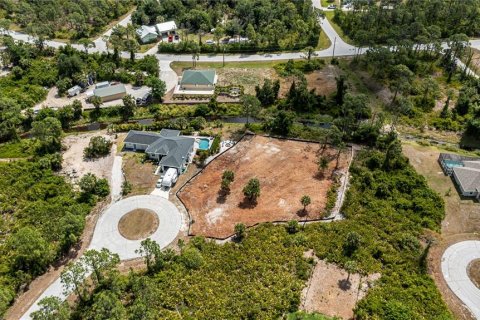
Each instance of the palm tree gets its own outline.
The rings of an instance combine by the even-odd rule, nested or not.
[[[344,268],[347,272],[348,274],[347,278],[347,282],[350,282],[350,278],[351,274],[356,272],[357,270],[357,264],[355,261],[351,260],[350,260],[345,263]]]
[[[306,195],[305,195],[301,197],[300,201],[303,206],[303,211],[306,212],[306,207],[311,204],[311,200],[310,196]]]

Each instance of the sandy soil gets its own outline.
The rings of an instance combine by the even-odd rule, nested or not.
[[[309,90],[314,89],[317,94],[322,95],[328,96],[332,94],[336,91],[336,79],[341,73],[338,67],[331,65],[327,65],[320,70],[314,71],[305,75],[307,82],[307,86]],[[284,78],[281,78],[281,82],[279,97],[286,97],[287,93],[288,93],[292,83],[296,79],[293,77],[288,77]]]
[[[132,184],[132,191],[127,195],[129,196],[146,194],[150,194],[154,190],[156,182],[160,177],[154,174],[157,167],[151,162],[146,162],[142,163],[142,161],[144,154],[140,153],[126,152],[123,158],[123,171],[125,175],[125,180]]]
[[[159,220],[157,215],[153,211],[145,209],[136,209],[123,216],[120,220],[118,225],[118,229],[121,235],[127,239],[134,240],[145,239],[156,231],[159,225]]]
[[[113,164],[115,145],[112,145],[112,150],[109,155],[98,159],[88,160],[84,159],[83,154],[84,149],[88,146],[90,139],[95,136],[102,136],[113,141],[113,138],[106,133],[106,131],[99,132],[94,132],[76,135],[70,135],[64,138],[63,143],[66,150],[63,154],[63,161],[61,173],[63,175],[70,179],[73,183],[77,182],[82,176],[88,173],[92,173],[101,178],[105,178],[111,183],[111,173]]]
[[[180,199],[184,202],[194,222],[191,228],[191,234],[221,238],[225,238],[233,233],[234,225],[240,222],[250,226],[258,223],[272,221],[282,221],[320,218],[324,213],[326,198],[326,193],[332,183],[331,177],[336,163],[335,159],[336,151],[329,148],[322,151],[319,144],[269,138],[260,136],[246,136],[241,142],[212,161],[203,172],[188,183],[179,194]],[[256,205],[251,204],[244,196],[242,190],[248,181],[255,177],[260,180],[261,194]],[[231,191],[229,195],[223,196],[219,193],[222,172],[227,169],[235,172],[235,179],[231,186]],[[317,161],[322,153],[331,159],[328,169],[324,177],[319,177]],[[305,214],[299,199],[304,195],[309,195],[312,201]],[[339,170],[345,170],[348,160],[348,154],[346,153],[340,157]]]
[[[468,273],[470,278],[476,286],[480,289],[480,259],[479,259],[470,263],[469,267],[468,268]]]
[[[319,259],[313,271],[312,276],[307,285],[302,292],[302,297],[301,310],[308,312],[318,312],[330,316],[336,316],[345,319],[353,319],[354,314],[353,310],[357,302],[365,296],[368,290],[380,276],[380,274],[374,274],[367,277],[363,277],[359,274],[352,274],[348,278],[348,273],[344,270],[333,264],[328,263]]]

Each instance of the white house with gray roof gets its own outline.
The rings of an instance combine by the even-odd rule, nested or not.
[[[453,154],[446,154],[442,153],[439,157],[439,161],[446,174],[452,176],[459,189],[462,196],[469,197],[474,197],[480,200],[480,158],[467,157]]]
[[[176,130],[162,129],[159,133],[131,130],[128,134],[124,141],[125,149],[135,151],[145,151],[150,159],[158,161],[161,171],[164,172],[169,168],[176,168],[179,174],[183,173],[193,158],[193,155],[195,139],[190,137],[180,136],[180,131]]]

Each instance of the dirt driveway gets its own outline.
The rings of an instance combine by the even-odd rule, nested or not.
[[[311,143],[270,138],[261,136],[246,136],[238,144],[215,159],[197,176],[187,184],[179,194],[180,199],[184,202],[194,221],[190,232],[194,234],[222,238],[232,235],[235,224],[243,223],[249,226],[263,222],[297,220],[318,218],[325,214],[326,196],[327,192],[332,184],[332,173],[336,165],[335,150],[327,148],[323,151],[318,143]],[[257,177],[260,182],[261,195],[255,205],[246,200],[243,194],[243,188],[250,179]],[[231,186],[231,193],[223,197],[220,191],[221,178],[223,171],[228,169],[234,171],[235,179]],[[329,166],[324,175],[319,175],[317,161],[321,155],[325,155],[330,161]],[[299,199],[304,195],[310,195],[311,203],[305,213]],[[348,160],[348,155],[342,153],[339,163],[339,170],[345,170]]]

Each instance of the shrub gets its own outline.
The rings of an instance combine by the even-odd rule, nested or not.
[[[212,155],[217,154],[220,150],[220,138],[219,136],[215,136],[209,151],[210,151],[210,155]]]
[[[247,198],[252,202],[256,202],[257,199],[260,195],[260,184],[258,179],[257,178],[253,178],[248,181],[248,182],[243,189],[243,192],[246,198]]]
[[[84,150],[84,157],[89,159],[92,158],[98,158],[110,154],[112,143],[112,142],[101,136],[96,136],[91,138],[89,144]]]

